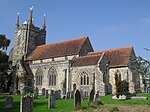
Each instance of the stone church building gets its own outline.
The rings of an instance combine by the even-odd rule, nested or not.
[[[81,90],[88,95],[92,88],[94,87],[96,92],[98,90],[100,95],[105,95],[109,93],[115,93],[116,89],[115,84],[115,75],[119,76],[120,80],[125,80],[129,82],[129,92],[133,93],[140,90],[140,79],[138,74],[135,69],[135,64],[131,62],[135,55],[134,50],[132,46],[106,50],[94,51],[90,41],[86,35],[81,37],[54,43],[45,44],[46,38],[46,18],[44,17],[43,27],[41,28],[35,26],[33,22],[32,17],[33,10],[30,8],[30,13],[28,21],[26,21],[21,25],[19,25],[19,16],[18,14],[14,35],[14,45],[10,53],[10,59],[9,59],[12,63],[12,69],[13,79],[11,83],[11,91],[20,90],[26,86],[33,88],[38,88],[41,94],[43,88],[50,90],[60,90],[62,95],[65,96],[67,92],[73,91],[77,89]]]

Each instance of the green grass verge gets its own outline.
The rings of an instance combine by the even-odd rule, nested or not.
[[[56,100],[56,108],[48,110],[48,99],[44,98],[46,97],[40,96],[39,95],[39,99],[35,99],[34,102],[33,111],[36,112],[73,112],[74,110],[74,100],[72,99],[68,99]],[[149,104],[150,106],[150,94],[148,94],[148,96],[149,100],[134,100],[130,99],[124,100],[113,100],[112,97],[113,96],[111,93],[110,95],[104,96],[100,96],[100,101],[101,99],[102,103],[107,104]],[[13,99],[14,101],[13,108],[9,109],[6,109],[4,108],[5,104],[5,100],[6,96],[0,95],[0,112],[19,112],[20,104],[20,96],[15,96],[14,94]],[[88,103],[88,99],[87,98],[84,100],[82,100],[82,107],[87,108],[88,108],[87,101]],[[141,93],[142,94],[137,94],[137,96],[147,96],[147,94]]]

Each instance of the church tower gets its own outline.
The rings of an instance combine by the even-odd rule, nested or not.
[[[44,15],[44,19],[43,28],[36,27],[33,22],[33,7],[30,8],[30,13],[28,21],[25,21],[20,27],[19,22],[19,15],[18,13],[16,24],[14,35],[14,39],[13,56],[13,65],[16,65],[18,59],[22,59],[20,58],[24,57],[24,61],[26,59],[28,55],[32,53],[32,52],[37,46],[45,44],[46,38],[46,18]]]
[[[22,25],[19,25],[19,13],[18,13],[15,27],[14,36],[14,45],[12,50],[11,51],[10,55],[11,55],[12,67],[12,80],[11,87],[10,91],[19,90],[24,87],[27,86],[32,86],[33,80],[31,73],[27,73],[29,72],[29,66],[28,62],[25,61],[28,55],[30,55],[35,48],[40,45],[44,45],[46,41],[46,18],[44,15],[44,20],[42,28],[37,27],[34,25],[33,18],[33,7],[30,8],[30,13],[29,18],[26,22],[25,20]]]

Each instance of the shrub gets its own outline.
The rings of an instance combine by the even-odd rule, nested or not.
[[[123,80],[124,81],[118,81],[116,84],[116,93],[117,99],[119,96],[120,95],[127,95],[129,92],[129,85],[127,81]]]

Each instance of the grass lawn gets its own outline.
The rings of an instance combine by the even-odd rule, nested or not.
[[[148,94],[142,93],[138,93],[137,96],[144,96],[148,97],[148,100],[142,100],[134,99],[136,100],[131,99],[123,100],[116,100],[112,99],[113,94],[112,96],[112,94],[105,96],[100,96],[100,98],[102,102],[102,103],[107,104],[146,104],[150,105],[150,94],[146,95]]]
[[[46,97],[40,96],[39,99],[35,99],[34,102],[34,106],[33,108],[34,112],[71,112],[69,111],[73,112],[74,110],[74,100],[72,99],[68,99],[56,100],[56,108],[48,110],[48,99],[44,98]],[[103,101],[101,102],[107,105],[108,104],[146,104],[150,105],[150,93],[148,96],[149,100],[130,100],[132,99],[124,100],[113,100],[112,97],[114,95],[109,94],[111,95],[104,96],[100,96],[100,100]],[[12,109],[6,109],[4,108],[5,102],[5,100],[6,96],[0,95],[0,112],[19,112],[20,100],[20,96],[13,96],[13,98],[14,104]],[[82,105],[83,107],[87,107],[88,109],[87,101],[88,103],[88,99],[84,99],[86,100],[82,100]],[[142,94],[138,94],[138,96],[147,96],[147,94],[146,94],[140,93]]]

